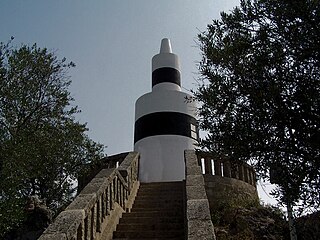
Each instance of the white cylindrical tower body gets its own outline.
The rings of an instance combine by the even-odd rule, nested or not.
[[[184,149],[194,149],[198,136],[198,130],[195,116],[196,106],[190,95],[181,92],[180,81],[180,65],[178,56],[172,53],[170,42],[168,39],[163,39],[161,44],[160,53],[154,56],[152,60],[152,92],[146,94],[142,96],[136,101],[135,116],[134,150],[140,153],[139,181],[144,182],[180,181],[185,179]]]

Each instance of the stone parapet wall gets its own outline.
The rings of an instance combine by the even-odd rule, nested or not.
[[[204,179],[201,170],[200,166],[198,165],[197,156],[193,150],[185,150],[186,174],[186,217],[187,239],[190,240],[216,240],[215,235],[210,213],[209,204],[206,194],[205,187]]]
[[[201,168],[204,178],[206,192],[209,202],[211,211],[223,206],[233,206],[231,205],[244,206],[251,204],[258,203],[259,201],[256,185],[256,175],[254,169],[248,164],[243,162],[231,161],[228,159],[219,159],[209,153],[203,152],[197,152],[198,164]]]
[[[204,178],[206,193],[209,201],[210,209],[213,210],[222,206],[230,206],[234,205],[239,206],[245,206],[249,204],[258,203],[259,200],[256,187],[252,186],[252,185],[245,182],[237,179],[205,174]]]
[[[215,175],[223,177],[237,179],[241,181],[245,182],[255,187],[256,187],[256,175],[253,167],[248,164],[244,162],[238,161],[231,161],[228,159],[223,159],[213,156],[213,154],[199,151],[197,154],[199,166],[201,166],[202,173],[206,175]]]
[[[94,239],[112,239],[112,234],[121,217],[123,212],[130,211],[139,186],[138,175],[138,166],[139,154],[135,152],[130,152],[125,158],[118,168],[106,169],[101,170],[84,188],[71,204],[64,211],[59,214],[55,220],[44,232],[39,239],[42,240],[52,240],[75,239],[79,240]]]
[[[80,193],[85,186],[103,169],[107,169],[116,168],[121,165],[125,158],[128,156],[129,152],[123,152],[125,153],[115,154],[117,155],[108,156],[99,160],[99,161],[94,164],[88,164],[88,169],[89,167],[88,173],[78,178],[78,185],[77,192]]]

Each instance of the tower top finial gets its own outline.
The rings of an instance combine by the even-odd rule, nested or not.
[[[163,38],[161,42],[160,53],[172,53],[171,42],[170,44],[170,39],[166,38]]]

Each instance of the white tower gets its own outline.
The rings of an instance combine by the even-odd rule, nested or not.
[[[196,143],[198,138],[198,130],[195,115],[196,106],[190,95],[181,92],[180,67],[178,56],[172,53],[170,39],[163,39],[161,43],[160,53],[156,55],[152,58],[152,92],[143,95],[136,101],[135,116],[134,150],[140,153],[139,181],[144,182],[153,182],[180,181],[185,179],[184,149],[194,149]]]

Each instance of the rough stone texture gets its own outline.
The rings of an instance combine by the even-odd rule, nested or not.
[[[113,235],[114,239],[184,239],[186,231],[185,226],[184,201],[183,201],[185,185],[183,181],[175,182],[142,183],[138,192],[136,200],[130,213],[125,213]]]
[[[186,186],[192,186],[194,185],[199,186],[203,186],[205,185],[203,176],[198,174],[199,175],[194,175],[188,174],[186,177]]]
[[[187,223],[188,235],[187,239],[193,240],[204,239],[209,239],[216,240],[215,236],[209,208],[209,204],[205,190],[204,181],[200,166],[198,164],[198,160],[196,155],[193,150],[185,150],[186,172],[186,198],[187,202],[186,211]]]
[[[255,187],[243,181],[231,178],[223,177],[215,175],[204,175],[205,186],[206,192],[208,198],[211,211],[218,207],[222,205],[228,206],[229,205],[245,206],[249,204],[254,202],[258,203],[259,201],[257,190]]]
[[[119,167],[118,170],[120,171],[125,170],[125,171],[131,166],[132,162],[138,158],[139,156],[138,152],[130,152],[126,157]]]
[[[211,221],[194,220],[190,220],[189,222],[188,220],[188,229],[190,230],[188,234],[188,239],[191,240],[214,240],[214,232],[213,225]],[[209,231],[209,235],[208,233]]]
[[[91,170],[90,171],[87,175],[80,176],[78,179],[78,193],[95,177],[96,177],[99,172],[104,169],[115,169],[117,163],[122,163],[128,154],[128,152],[123,152],[125,153],[122,153],[106,157],[97,162],[93,165],[90,166]]]
[[[205,189],[202,185],[202,187],[196,186],[198,185],[195,185],[191,186],[186,186],[186,192],[187,198],[188,200],[205,199],[207,198]]]
[[[197,163],[196,165],[194,164],[189,163],[191,164],[186,164],[186,171],[187,171],[189,175],[197,175],[202,174],[201,172],[201,168]]]
[[[68,210],[77,210],[82,209],[84,210],[86,215],[88,215],[90,210],[93,208],[96,202],[96,194],[81,194],[76,197],[76,199],[65,209]]]
[[[129,196],[128,195],[128,200],[126,202],[126,212],[131,212],[132,207],[134,203],[134,201],[137,195],[140,184],[140,183],[141,182],[137,181],[134,183]]]
[[[198,199],[196,200],[188,200],[187,203],[187,220],[210,220],[211,222],[211,219],[208,201],[207,199]]]
[[[65,211],[61,212],[55,220],[53,224],[52,224],[46,229],[44,233],[39,239],[41,240],[50,239],[55,239],[51,236],[49,235],[57,234],[62,237],[64,235],[65,235],[66,239],[71,239],[77,235],[77,231],[80,224],[82,224],[85,217],[85,213],[84,210],[68,210],[70,211]],[[48,237],[50,238],[46,238],[46,235]]]
[[[138,189],[139,183],[137,180],[139,153],[133,152],[125,155],[127,156],[120,165],[119,169],[129,174],[123,177],[123,175],[119,173],[118,169],[102,169],[83,189],[73,202],[69,205],[65,211],[61,212],[51,225],[50,225],[39,239],[42,240],[71,239],[78,239],[78,231],[84,233],[85,221],[87,225],[87,237],[90,239],[111,239],[112,233],[119,221],[119,219],[124,211],[131,208]],[[115,177],[123,183],[117,187],[116,191],[121,191],[115,195],[123,196],[124,192],[123,188],[131,187],[130,193],[125,200],[125,204],[123,208],[116,202],[111,201],[113,203],[112,208],[106,216],[106,209],[104,209],[101,200],[103,195],[105,198],[106,188],[113,189],[113,181]],[[123,203],[122,198],[119,203]],[[106,202],[110,204],[110,200]],[[85,239],[83,235],[81,239]],[[78,228],[81,224],[81,229]]]
[[[67,240],[67,238],[66,234],[49,234],[43,233],[45,234],[42,234],[40,238],[37,240]]]
[[[222,239],[242,239],[247,240],[251,239],[266,240],[290,240],[288,224],[285,220],[281,212],[275,208],[259,206],[259,207],[244,208],[234,207],[225,208],[220,211],[216,211],[213,216],[213,220],[215,225],[215,229],[216,235],[218,240]],[[310,240],[313,238],[308,238],[306,239]]]
[[[93,178],[90,182],[90,183],[86,185],[82,191],[81,190],[80,194],[96,194],[97,196],[102,194],[103,192],[107,187],[110,183],[111,180],[110,179],[102,178]]]
[[[103,169],[93,178],[110,178],[114,172],[115,168],[110,168],[112,169]]]
[[[115,231],[121,217],[124,212],[124,211],[119,204],[115,203],[114,208],[111,212],[109,216],[107,218],[109,219],[106,221],[104,221],[103,226],[104,231],[101,235],[101,238],[98,239],[109,240],[111,240],[113,236],[113,232]]]

